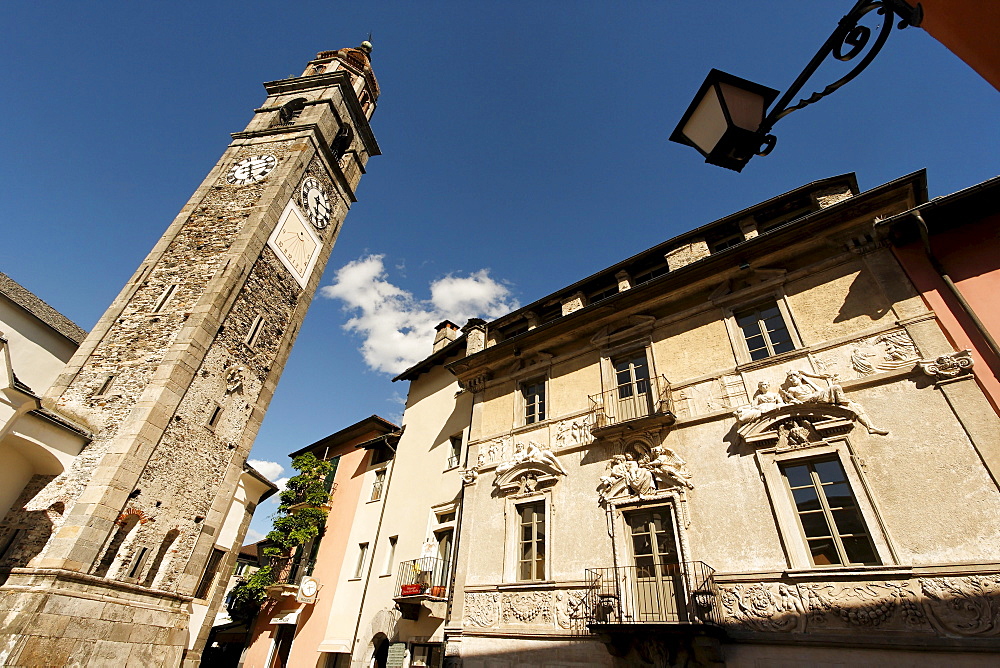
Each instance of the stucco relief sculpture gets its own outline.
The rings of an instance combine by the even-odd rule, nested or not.
[[[526,443],[515,443],[513,455],[511,459],[498,465],[495,473],[500,474],[513,469],[519,465],[527,463],[542,463],[547,464],[564,476],[566,472],[552,452],[546,448],[533,441],[529,441]]]
[[[1000,636],[1000,576],[993,574],[988,576],[925,578],[919,580],[924,600],[924,608],[931,623],[938,632],[943,634],[967,636]]]
[[[475,483],[478,478],[479,474],[479,467],[480,466],[476,465],[462,471],[462,480],[464,484],[469,485]]]
[[[502,602],[502,622],[507,623],[551,623],[551,607],[550,592],[544,591],[503,594]]]
[[[760,381],[750,404],[737,408],[734,412],[737,422],[741,424],[751,421],[784,405],[785,403],[781,396],[772,390],[769,382],[765,381]]]
[[[598,489],[602,498],[607,498],[622,481],[631,494],[643,497],[658,491],[681,487],[693,490],[693,485],[690,481],[691,475],[686,468],[686,462],[671,449],[665,446],[656,446],[650,449],[650,455],[644,455],[637,461],[632,453],[614,455],[608,465],[608,474],[600,478]]]
[[[937,380],[946,380],[967,373],[971,373],[974,363],[970,349],[947,355],[942,355],[932,360],[921,360],[916,364],[925,374],[933,377]]]
[[[573,627],[574,623],[580,624],[585,620],[588,590],[583,589],[561,591],[555,592],[555,599],[554,610],[556,622],[560,628],[569,629]]]
[[[245,375],[245,368],[241,366],[235,366],[228,370],[226,374],[226,393],[233,393],[242,389],[244,385]]]
[[[497,626],[500,616],[500,594],[493,592],[476,592],[465,594],[465,616],[464,625],[485,628]]]
[[[588,415],[583,417],[571,420],[566,420],[559,422],[556,428],[555,440],[559,448],[590,444],[594,440],[591,430],[591,416]]]
[[[940,636],[1000,637],[1000,575],[993,573],[961,577],[935,577],[910,580],[872,582],[818,582],[793,584],[777,582],[743,583],[720,586],[720,597],[726,625],[760,632],[803,633],[812,631],[841,629],[855,632],[862,631],[891,630],[933,634]]]
[[[786,380],[787,387],[781,393],[787,404],[830,404],[844,407],[854,413],[858,422],[867,429],[870,434],[887,435],[889,432],[875,426],[861,405],[848,399],[841,386],[832,382],[832,376],[826,374],[819,375],[801,371],[789,370]],[[827,388],[822,388],[811,382],[810,378],[826,380],[828,384]]]
[[[862,377],[881,372],[906,368],[910,366],[919,356],[915,345],[905,331],[895,331],[878,336],[871,340],[859,343],[851,352],[851,364],[855,371]]]

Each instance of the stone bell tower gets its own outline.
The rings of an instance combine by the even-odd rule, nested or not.
[[[231,144],[81,346],[43,401],[44,407],[92,433],[92,441],[61,475],[35,478],[0,526],[0,544],[7,545],[0,570],[0,664],[22,666],[62,664],[52,653],[66,653],[81,665],[125,665],[130,656],[144,665],[177,666],[184,654],[190,605],[207,566],[220,559],[213,546],[247,456],[368,161],[380,152],[369,124],[380,91],[370,64],[371,44],[317,54],[301,76],[264,84],[268,95],[244,131],[233,134]]]

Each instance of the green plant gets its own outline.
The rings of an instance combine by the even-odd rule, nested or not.
[[[309,452],[293,459],[292,467],[300,473],[289,479],[285,490],[280,493],[278,511],[273,521],[273,528],[265,537],[270,544],[261,551],[267,564],[249,576],[238,581],[227,599],[227,611],[233,620],[246,620],[255,616],[266,599],[266,589],[275,582],[271,559],[291,556],[295,550],[300,548],[319,536],[326,522],[327,512],[319,507],[329,499],[329,479],[334,470],[334,464],[317,458]]]

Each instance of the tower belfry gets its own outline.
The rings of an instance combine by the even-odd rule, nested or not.
[[[380,153],[369,123],[380,91],[370,64],[371,44],[317,54],[300,76],[264,84],[268,97],[243,131],[232,134],[233,141],[91,332],[42,401],[45,408],[89,431],[94,437],[69,468],[55,476],[36,476],[0,525],[0,544],[8,545],[0,565],[0,664],[33,665],[52,662],[53,624],[62,639],[80,637],[71,655],[82,658],[101,640],[102,656],[95,665],[125,665],[130,653],[145,651],[151,666],[177,666],[187,645],[188,603],[194,599],[207,566],[222,559],[215,544],[246,459],[369,158]],[[143,632],[117,633],[114,629],[141,608]]]

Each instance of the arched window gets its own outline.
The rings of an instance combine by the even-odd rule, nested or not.
[[[139,523],[141,518],[140,514],[128,514],[119,519],[117,523],[118,527],[103,556],[92,574],[102,577],[106,576],[116,558],[118,557],[124,543]]]
[[[301,115],[305,107],[307,100],[304,98],[296,98],[282,106],[279,110],[278,124],[283,125],[290,125],[296,122]]]
[[[179,535],[179,530],[175,528],[167,532],[156,554],[144,580],[143,584],[148,587],[152,587],[160,569],[165,556],[172,545]]]

